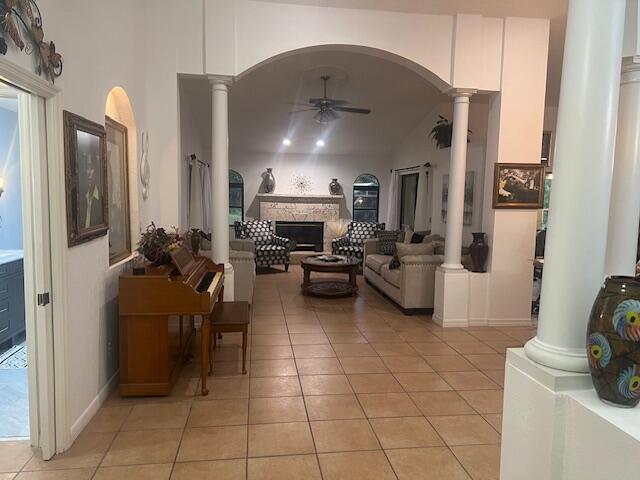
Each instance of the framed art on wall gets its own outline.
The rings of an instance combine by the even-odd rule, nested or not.
[[[539,209],[543,207],[544,193],[544,176],[545,168],[540,164],[508,163],[499,163],[495,165],[494,179],[493,208],[498,209]]]
[[[551,131],[543,131],[541,149],[541,164],[546,167],[547,172],[551,172],[552,162],[552,147],[553,135]]]
[[[473,215],[474,191],[475,172],[471,171],[467,171],[465,175],[464,202],[463,225],[472,225]],[[443,177],[441,214],[442,222],[446,224],[448,207],[449,181],[449,174],[445,174]]]
[[[128,176],[127,128],[109,117],[105,117],[108,181],[109,240],[109,259],[111,265],[131,255],[131,243]]]
[[[103,126],[64,110],[65,171],[68,244],[70,247],[84,243],[107,233],[109,225],[107,180],[106,145],[106,134]]]

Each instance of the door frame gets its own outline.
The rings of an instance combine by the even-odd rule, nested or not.
[[[49,82],[0,56],[0,79],[29,94],[22,96],[21,106],[27,109],[20,126],[39,133],[37,142],[31,142],[28,154],[28,164],[31,171],[36,177],[32,187],[37,187],[39,181],[48,187],[48,195],[43,198],[29,197],[27,207],[33,211],[39,201],[46,201],[49,206],[48,226],[42,217],[39,222],[32,222],[37,239],[49,237],[50,249],[50,265],[45,265],[46,255],[40,255],[34,259],[32,272],[25,271],[25,276],[32,274],[41,288],[48,276],[51,301],[48,307],[35,307],[31,321],[42,328],[38,335],[37,351],[33,352],[35,361],[36,375],[30,376],[31,391],[31,376],[36,383],[38,429],[32,444],[40,449],[45,460],[70,447],[70,431],[67,414],[68,394],[66,346],[67,338],[67,270],[66,211],[62,109],[61,91]],[[41,103],[35,96],[44,99],[44,109],[40,107]],[[31,301],[35,305],[36,300],[32,297]]]

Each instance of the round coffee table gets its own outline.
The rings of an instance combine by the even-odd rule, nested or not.
[[[329,256],[339,259],[335,261],[322,260],[322,256],[311,256],[300,261],[304,272],[302,287],[303,294],[314,296],[331,298],[351,296],[356,294],[358,290],[356,279],[359,268],[359,261],[355,258],[350,258],[343,256]],[[342,280],[329,278],[325,279],[317,279],[311,282],[310,275],[311,272],[326,273],[336,273],[348,275],[348,279]]]

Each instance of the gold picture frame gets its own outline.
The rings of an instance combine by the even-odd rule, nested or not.
[[[109,227],[106,151],[106,133],[103,126],[65,110],[63,114],[64,126],[65,170],[68,246],[72,247],[86,242],[106,234]]]

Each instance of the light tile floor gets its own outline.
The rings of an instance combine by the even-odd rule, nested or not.
[[[356,298],[325,300],[300,295],[301,270],[294,266],[289,273],[259,274],[256,284],[248,375],[240,375],[240,335],[226,334],[216,352],[209,397],[199,396],[198,360],[185,366],[171,396],[162,398],[120,398],[114,391],[69,451],[45,463],[36,457],[25,442],[0,442],[0,480],[16,479],[33,480],[135,479],[298,480],[309,479],[498,480],[505,349],[520,346],[535,333],[532,327],[441,329],[426,315],[405,316],[360,277],[361,290]]]

